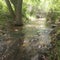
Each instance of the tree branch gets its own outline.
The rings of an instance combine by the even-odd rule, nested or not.
[[[12,8],[11,4],[9,0],[5,0],[9,10],[13,18],[14,16],[15,18],[15,14]]]

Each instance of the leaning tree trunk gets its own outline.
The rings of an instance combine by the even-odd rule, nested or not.
[[[11,14],[12,15],[14,24],[17,25],[22,26],[23,25],[22,16],[22,4],[23,0],[5,0],[7,5],[9,9],[9,11]],[[11,5],[11,2],[13,5],[15,10],[14,11]]]

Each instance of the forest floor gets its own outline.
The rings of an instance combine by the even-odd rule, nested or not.
[[[29,60],[30,59],[30,60],[38,60],[38,57],[40,53],[44,52],[43,53],[47,53],[49,55],[50,52],[49,52],[49,48],[51,48],[52,47],[50,43],[51,42],[51,36],[50,36],[50,33],[53,29],[50,28],[51,28],[46,26],[46,18],[38,18],[38,19],[32,20],[28,24],[24,25],[24,27],[23,27],[23,31],[25,33],[25,36],[24,36],[24,42],[23,42],[23,45],[22,45],[24,50],[25,50],[25,54],[24,54],[24,60],[26,59],[26,60]],[[14,50],[17,50],[15,48],[19,48],[17,46],[18,45],[18,41],[13,40],[12,37],[10,37],[10,35],[8,34],[8,31],[1,31],[1,29],[0,29],[0,34],[1,36],[0,36],[0,47],[1,48],[0,51],[1,53],[0,53],[0,57],[1,57],[1,55],[3,55],[3,57],[7,57],[5,56],[6,55],[6,51],[9,56],[9,53],[11,54],[12,52],[15,53]],[[56,43],[60,44],[59,42]],[[60,49],[59,46],[58,49]],[[7,52],[7,51],[10,51],[10,52]],[[10,39],[9,41],[8,39]],[[11,60],[13,60],[12,58]],[[60,53],[60,50],[59,50]],[[2,39],[2,38],[4,38]],[[15,44],[13,45],[13,44]],[[13,51],[11,52],[11,51]],[[15,43],[16,43],[16,44]],[[5,55],[4,54],[5,54]],[[13,54],[14,55],[14,54]],[[13,58],[13,57],[12,57]]]

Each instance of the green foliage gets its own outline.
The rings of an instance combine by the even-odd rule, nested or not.
[[[11,18],[9,12],[5,3],[5,1],[0,0],[0,25],[4,26],[7,20],[7,18]]]
[[[5,1],[0,0],[0,12],[1,10],[0,14],[2,11],[2,13],[7,12],[8,12],[8,11]]]

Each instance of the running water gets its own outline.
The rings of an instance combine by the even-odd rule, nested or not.
[[[38,60],[38,51],[40,51],[40,52],[46,52],[47,49],[47,46],[49,46],[50,43],[51,41],[51,38],[50,35],[49,35],[52,29],[49,28],[48,27],[46,27],[46,18],[40,18],[33,21],[32,21],[33,23],[29,25],[29,24],[25,26],[26,28],[28,30],[26,31],[26,37],[25,38],[23,46],[25,46],[26,50],[27,50],[27,54],[30,54],[31,57],[31,60]],[[27,28],[28,28],[28,29]],[[31,54],[30,53],[31,53]]]
[[[51,39],[49,34],[51,31],[51,29],[47,27],[46,26],[46,18],[41,18],[39,19],[40,23],[39,29],[40,31],[40,36],[41,40],[40,43],[46,44],[45,45],[50,43]]]

